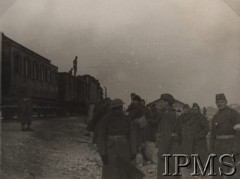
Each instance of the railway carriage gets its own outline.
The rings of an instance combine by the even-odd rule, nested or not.
[[[3,116],[7,116],[10,117],[15,115],[17,106],[18,98],[23,95],[31,96],[33,101],[34,107],[34,111],[38,113],[48,110],[48,111],[56,106],[58,90],[58,67],[51,64],[50,60],[47,59],[32,51],[9,38],[2,34],[2,108]]]
[[[75,77],[68,73],[64,72],[58,73],[58,67],[52,64],[51,61],[25,47],[9,38],[2,33],[1,34],[1,44],[2,58],[1,65],[2,69],[1,78],[2,82],[1,91],[2,98],[1,103],[2,116],[8,119],[17,115],[18,103],[19,99],[24,96],[32,97],[34,113],[40,116],[62,114],[77,114],[86,112],[89,104],[96,104],[98,100],[102,98],[102,89],[98,80],[89,75],[79,76]]]

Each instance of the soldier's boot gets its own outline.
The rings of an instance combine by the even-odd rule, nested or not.
[[[27,131],[27,127],[26,129],[25,125],[22,125],[21,127],[22,131]]]
[[[35,130],[31,129],[31,124],[28,124],[27,127],[27,129],[25,130],[29,131],[33,131]]]

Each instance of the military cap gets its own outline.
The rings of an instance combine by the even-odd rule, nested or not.
[[[166,93],[161,95],[160,100],[168,101],[170,104],[173,104],[175,101],[174,97],[170,94]]]
[[[221,100],[226,100],[226,96],[222,93],[218,94],[216,94],[216,101]]]
[[[136,95],[131,99],[135,101],[141,102],[141,97],[137,95]]]
[[[111,101],[109,107],[110,108],[114,108],[118,107],[123,106],[124,102],[120,99],[115,99]]]
[[[201,107],[196,103],[193,103],[192,108],[196,107],[199,108]]]
[[[190,106],[188,104],[184,104],[183,107],[184,108],[188,108],[189,110]]]
[[[135,96],[136,94],[135,93],[131,93],[130,96]]]

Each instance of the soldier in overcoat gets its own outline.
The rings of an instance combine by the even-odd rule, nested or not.
[[[174,99],[172,95],[167,93],[168,94],[162,94],[160,100],[161,106],[163,106],[165,112],[159,124],[158,131],[156,135],[156,147],[158,147],[158,153],[157,174],[157,178],[159,179],[168,178],[177,179],[182,178],[179,176],[163,176],[163,174],[165,170],[165,160],[163,156],[163,154],[178,154],[180,146],[179,139],[176,132],[177,119],[177,115],[175,109],[171,106],[173,105],[175,100]],[[170,173],[174,173],[174,161],[171,160],[172,159],[171,157],[169,167]]]
[[[186,121],[190,120],[192,113],[191,115],[190,106],[188,104],[184,104],[183,107],[183,112],[180,116],[179,115],[177,120],[178,128],[177,132],[180,140],[181,148],[181,153],[183,153],[182,138],[182,130],[183,126]]]
[[[126,166],[125,163],[129,164],[131,160],[132,155],[130,143],[131,143],[130,139],[131,127],[130,118],[123,113],[123,102],[119,99],[114,99],[110,104],[111,112],[106,115],[103,119],[100,127],[98,141],[99,139],[99,152],[103,162],[102,179],[130,179],[134,173],[130,172]]]
[[[210,137],[210,152],[216,154],[217,154],[218,157],[224,154],[233,154],[235,155],[236,163],[240,161],[239,157],[240,151],[240,114],[236,111],[227,106],[227,100],[224,94],[222,93],[216,95],[216,104],[218,108],[218,111],[214,116],[212,120],[211,130]],[[219,163],[215,163],[215,171],[218,175],[213,177],[213,178],[220,179],[224,178],[224,176],[220,176],[218,172],[218,167],[220,167]],[[230,169],[223,166],[220,166],[226,171]]]
[[[157,132],[159,120],[160,115],[157,108],[156,107],[154,103],[151,107],[150,105],[150,110],[149,108],[150,114],[151,115],[148,119],[148,123],[145,129],[146,140],[149,141],[155,142],[155,137]]]
[[[189,156],[192,154],[198,154],[203,164],[204,163],[205,164],[208,154],[207,142],[206,137],[210,129],[209,130],[209,125],[206,117],[200,113],[200,108],[198,104],[194,103],[190,112],[184,113],[179,118],[179,119],[181,126],[180,130],[181,132],[181,145],[182,153],[187,155]]]
[[[107,98],[105,99],[104,99],[102,103],[101,103],[97,106],[95,111],[93,115],[93,117],[89,122],[87,126],[87,130],[90,131],[94,132],[93,136],[93,140],[92,142],[93,144],[97,144],[97,137],[99,136],[98,132],[99,132],[100,125],[103,117],[109,112],[109,104],[111,100],[109,99],[111,98]]]
[[[33,131],[33,129],[31,129],[32,117],[33,114],[32,109],[32,101],[30,97],[23,97],[25,98],[21,98],[19,102],[18,116],[19,116],[21,123],[22,131]]]
[[[32,101],[29,90],[28,91],[27,85],[25,80],[24,82],[23,80],[22,85],[19,91],[18,102],[18,117],[21,123],[21,127],[22,131],[33,131],[33,129],[31,129],[32,120],[33,116]]]
[[[131,136],[131,147],[135,154],[139,153],[141,148],[141,145],[143,141],[142,134],[142,130],[138,125],[136,122],[136,118],[137,119],[144,115],[144,111],[142,106],[141,103],[141,98],[137,95],[136,95],[132,98],[132,102],[128,110],[129,116],[131,120],[131,124],[132,132],[130,138]]]

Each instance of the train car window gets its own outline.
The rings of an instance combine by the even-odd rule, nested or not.
[[[48,80],[48,75],[47,68],[45,68],[45,74],[44,72],[45,76],[45,81],[47,84]]]
[[[51,83],[50,72],[49,68],[48,70],[47,68],[47,82],[50,83]]]
[[[56,72],[52,71],[52,78],[53,86],[55,83],[55,73]]]
[[[30,73],[31,71],[30,75],[31,79],[34,79],[34,70],[35,66],[33,61],[30,61]]]
[[[26,57],[24,60],[24,77],[27,77],[28,75],[28,61]]]
[[[27,67],[28,71],[27,77],[31,78],[32,75],[31,70],[31,62],[28,58],[27,60],[27,64],[28,68]]]
[[[18,54],[16,54],[14,58],[14,65],[15,73],[20,74],[21,74],[21,56]]]
[[[54,72],[54,84],[57,85],[57,79],[58,77],[57,72]]]
[[[44,70],[42,64],[40,67],[40,80],[43,81],[44,79]]]
[[[40,65],[36,64],[36,79],[39,80],[39,66]]]
[[[53,73],[54,72],[50,71],[50,83],[53,84]]]
[[[35,65],[34,61],[32,61],[32,78],[35,79],[36,79],[36,63]]]
[[[35,63],[31,63],[33,64],[33,79],[36,79],[36,64]]]

